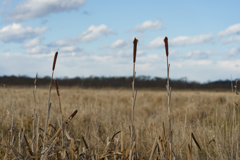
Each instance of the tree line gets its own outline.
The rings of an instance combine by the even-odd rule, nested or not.
[[[70,78],[64,77],[66,78],[57,78],[58,84],[65,87],[72,87],[76,86],[86,88],[104,88],[108,87],[115,88],[131,88],[132,77],[99,77],[89,76],[91,77],[84,78],[80,77]],[[183,89],[188,90],[227,90],[231,91],[232,89],[231,81],[229,80],[222,81],[222,80],[211,82],[205,83],[201,83],[193,81],[189,81],[185,78],[175,80],[170,78],[170,86],[175,90],[179,90]],[[145,76],[138,76],[135,80],[135,84],[136,88],[140,88],[161,89],[166,89],[166,78],[155,77]],[[6,86],[33,86],[35,78],[24,76],[2,76],[0,79],[0,84],[4,84]],[[38,79],[38,86],[45,86],[50,84],[50,77],[43,77]],[[232,84],[235,85],[235,80]]]

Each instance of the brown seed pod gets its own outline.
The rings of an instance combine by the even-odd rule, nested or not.
[[[53,66],[52,70],[54,71],[57,58],[58,54],[58,50],[55,54],[53,64]]]
[[[78,111],[76,109],[72,114],[67,120],[65,123],[66,124],[68,124],[76,114]]]
[[[136,56],[137,46],[138,40],[135,38],[133,42],[134,43],[133,54],[133,61],[135,64],[136,60]]]
[[[168,38],[166,37],[165,36],[164,40],[166,52],[166,53],[167,58],[169,54],[168,51]]]

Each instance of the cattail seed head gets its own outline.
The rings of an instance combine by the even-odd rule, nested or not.
[[[135,38],[133,42],[134,43],[133,54],[133,61],[135,64],[136,60],[136,56],[137,46],[138,40]]]
[[[168,51],[168,38],[166,37],[165,36],[164,40],[166,52],[166,53],[167,58],[169,54]]]
[[[37,73],[35,79],[34,83],[35,87],[37,84],[37,79],[38,75]]]
[[[52,70],[54,71],[57,58],[58,54],[58,50],[55,54],[53,64],[53,66]]]
[[[76,109],[72,114],[67,120],[65,123],[68,124],[76,114],[78,111]]]
[[[60,96],[58,84],[57,80],[54,81],[55,83],[57,94],[59,96]]]

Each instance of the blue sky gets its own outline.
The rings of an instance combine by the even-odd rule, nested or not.
[[[26,75],[32,77],[37,73],[41,76],[50,76],[54,54],[59,48],[59,54],[56,66],[54,77],[59,78],[66,77],[110,76],[132,76],[132,58],[133,42],[134,36],[139,40],[137,54],[136,68],[137,76],[142,75],[156,77],[166,77],[166,60],[163,39],[168,36],[169,46],[170,78],[178,79],[183,77],[187,77],[189,81],[194,81],[205,82],[209,81],[230,79],[232,74],[233,79],[238,78],[240,73],[240,1],[186,1],[161,1],[157,0],[141,1],[131,1],[123,0],[119,1],[93,0],[2,0],[0,6],[0,76],[7,75]]]

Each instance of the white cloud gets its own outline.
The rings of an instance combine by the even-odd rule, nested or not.
[[[128,44],[126,41],[125,41],[121,39],[118,40],[113,43],[112,42],[111,48],[123,48],[129,45]]]
[[[26,1],[21,1],[12,12],[9,13],[5,20],[8,21],[19,21],[17,22],[33,19],[40,17],[43,17],[47,15],[52,13],[56,13],[66,11],[75,10],[77,9],[86,3],[86,0],[24,0]]]
[[[207,50],[209,51],[198,50],[194,50],[189,52],[183,57],[193,59],[205,59],[210,58],[208,57],[217,53],[216,51],[211,51]]]
[[[233,47],[229,52],[228,54],[229,58],[239,58],[240,56],[240,47]]]
[[[35,37],[37,38],[34,38],[30,40],[24,44],[23,43],[22,47],[27,48],[34,47],[40,44],[41,43],[41,39],[39,37]]]
[[[225,30],[219,32],[218,35],[219,37],[226,36],[234,34],[240,33],[240,24],[236,24],[234,25],[233,25],[229,27]]]
[[[159,21],[154,21],[156,22],[150,21],[146,21],[140,25],[135,26],[132,30],[129,31],[142,32],[143,32],[147,30],[155,30],[160,29],[160,28],[162,25],[163,24]]]
[[[37,55],[46,56],[50,54],[55,53],[58,48],[54,46],[49,45],[45,45],[41,43],[41,39],[38,37],[37,37],[30,40],[21,46],[25,49],[26,49],[25,53],[28,55],[32,55],[35,56]],[[59,48],[59,53],[61,53],[61,55],[71,55],[73,56],[77,54],[82,52],[82,48],[74,45],[66,45]]]
[[[118,40],[117,40],[110,45],[105,45],[98,48],[103,49],[110,48],[113,49],[118,49],[129,48],[131,44],[130,40],[129,42],[121,39],[120,39]]]
[[[12,0],[3,0],[1,4],[1,5],[5,5],[9,4]]]
[[[97,26],[92,25],[87,29],[88,30],[79,35],[75,38],[73,38],[81,42],[89,42],[94,40],[100,37],[105,35],[109,35],[114,33],[112,29],[109,29],[106,25],[102,24],[103,25]]]
[[[56,47],[60,47],[69,45],[70,42],[68,41],[62,40],[58,40],[54,42],[49,45]]]
[[[151,41],[148,46],[150,48],[159,48],[164,46],[164,40],[163,42],[164,38],[165,37],[157,37],[157,38]]]
[[[222,41],[222,44],[225,44],[235,42],[240,42],[240,36],[235,36],[237,37],[232,36],[230,37],[229,38]]]
[[[43,33],[49,28],[45,27],[39,28],[41,27],[34,28],[30,26],[21,26],[23,25],[16,23],[11,24],[13,25],[9,25],[0,29],[0,40],[6,43],[9,42],[22,42],[23,40],[30,39],[37,36],[38,35]]]
[[[126,51],[121,51],[114,53],[95,55],[90,53],[77,56],[63,56],[63,52],[60,48],[56,68],[55,77],[62,77],[66,76],[70,77],[81,76],[87,77],[91,75],[98,76],[131,76],[132,74],[132,57],[132,50]],[[186,77],[190,80],[193,80],[203,82],[230,78],[231,74],[236,77],[239,72],[240,59],[224,60],[215,61],[208,59],[187,59],[187,58],[180,61],[179,59],[174,60],[170,60],[171,67],[170,70],[170,78],[177,79],[182,77]],[[0,74],[12,75],[10,74],[34,76],[37,72],[41,75],[45,76],[50,74],[53,57],[56,50],[52,50],[50,54],[33,54],[11,53],[0,53],[0,60],[1,68],[5,68]],[[142,75],[150,76],[166,77],[166,58],[157,53],[155,54],[147,54],[137,57],[136,70],[137,76]],[[9,67],[10,62],[14,66]],[[73,50],[75,49],[70,47],[69,50]]]
[[[68,46],[66,47],[62,47],[60,50],[63,52],[73,52],[80,51],[83,49],[75,46]]]
[[[75,44],[77,44],[81,42],[90,42],[95,40],[101,37],[101,36],[105,36],[109,35],[114,34],[113,30],[107,27],[107,26],[103,24],[98,26],[91,25],[87,30],[75,37],[70,38],[67,40],[59,40],[50,44],[53,46],[65,46]]]
[[[186,46],[191,45],[204,43],[208,42],[213,38],[212,34],[203,34],[205,35],[200,35],[189,37],[191,36],[180,36],[170,40],[169,43],[169,45],[174,46]]]
[[[36,45],[38,46],[31,47],[26,49],[26,53],[29,54],[50,54],[54,52],[55,50],[52,49],[46,46],[42,45]]]
[[[46,45],[44,45],[40,44],[36,46],[32,46],[28,48],[27,47],[25,53],[29,55],[31,55],[35,56],[40,55],[40,57],[44,57],[52,54],[56,52],[57,50],[57,48],[48,46]],[[66,46],[59,48],[59,54],[63,55],[74,56],[79,54],[82,53],[82,49],[81,47],[73,46]]]
[[[203,34],[205,35],[200,35],[189,37],[191,36],[181,36],[171,39],[169,39],[169,46],[175,47],[178,46],[186,46],[198,44],[206,43],[212,40],[213,37],[212,34]],[[164,41],[163,43],[164,37],[157,37],[157,38],[150,42],[148,46],[150,48],[160,48],[164,46]]]

